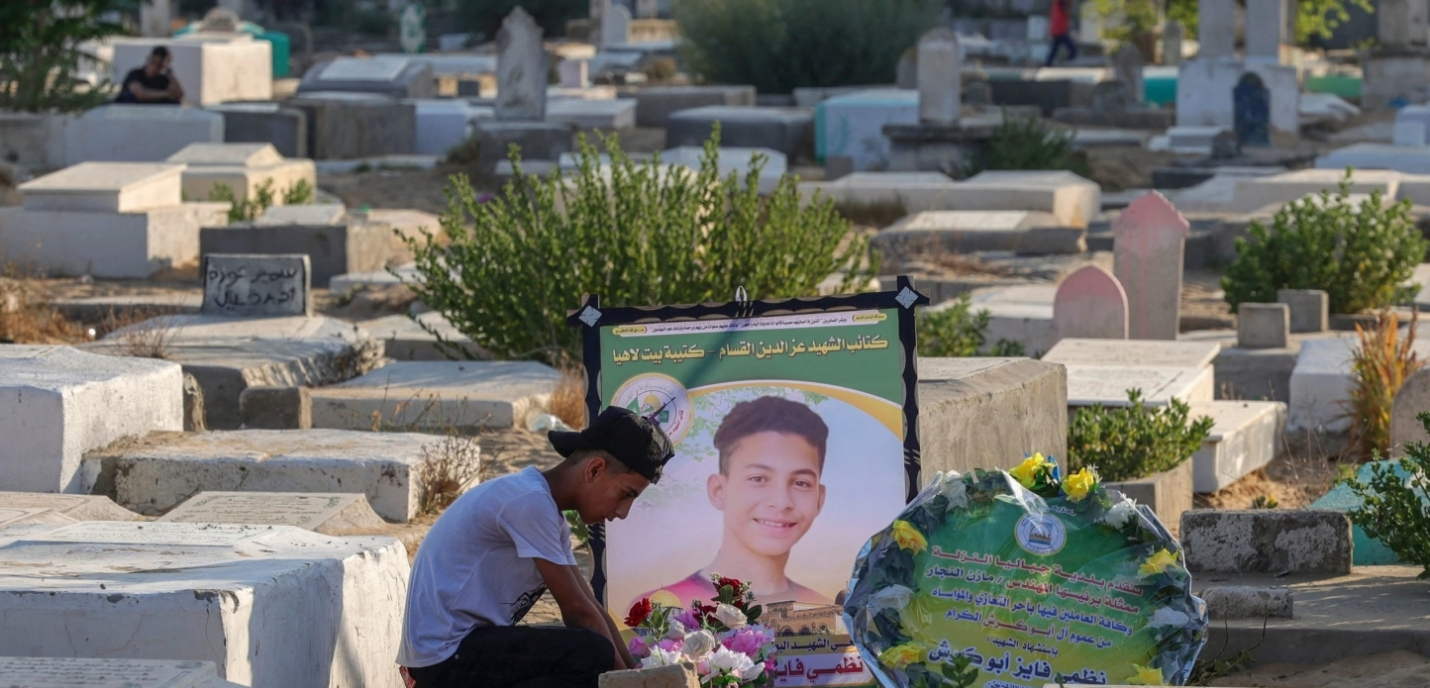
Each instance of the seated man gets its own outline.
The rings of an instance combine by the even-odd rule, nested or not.
[[[158,46],[151,51],[144,66],[130,71],[125,77],[115,102],[133,104],[180,104],[184,95],[184,90],[170,69],[172,58],[166,47]]]
[[[607,408],[584,432],[549,432],[552,445],[566,460],[543,472],[534,467],[480,484],[457,499],[436,522],[417,552],[411,576],[399,658],[410,685],[417,688],[594,687],[601,672],[637,667],[614,624],[579,571],[570,544],[570,532],[562,511],[576,511],[588,525],[626,517],[633,502],[648,485],[657,482],[673,451],[669,439],[654,423],[623,408]],[[516,625],[548,588],[559,606],[565,629]]]
[[[718,452],[718,471],[707,480],[707,498],[723,517],[724,537],[712,562],[689,576],[643,596],[668,606],[687,606],[696,599],[708,602],[716,593],[710,578],[713,572],[751,583],[752,592],[761,603],[789,601],[825,605],[834,604],[830,597],[790,579],[785,572],[792,548],[805,535],[822,509],[826,491],[821,481],[829,431],[824,419],[804,404],[772,395],[736,404],[724,418],[712,441]]]

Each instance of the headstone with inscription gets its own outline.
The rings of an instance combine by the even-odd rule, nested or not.
[[[1241,77],[1233,91],[1233,112],[1234,130],[1241,146],[1270,146],[1270,92],[1258,74],[1248,72]]]
[[[1204,603],[1193,595],[1181,547],[1149,507],[1137,504],[1095,482],[1061,475],[1039,453],[1011,471],[980,471],[940,473],[888,528],[871,538],[856,562],[843,615],[852,637],[881,685],[900,688],[942,684],[945,670],[962,657],[975,674],[972,685],[1005,686],[1105,684],[1180,685],[1187,680],[1207,635],[1208,619]]]
[[[372,509],[364,495],[359,493],[202,492],[160,518],[161,522],[248,524],[255,525],[289,525],[329,535],[342,535],[362,532],[370,534],[383,531],[385,524]]]
[[[547,89],[547,58],[542,41],[542,29],[528,13],[518,5],[505,18],[497,35],[497,72],[498,90],[495,108],[497,120],[520,120],[544,121]]]
[[[1090,264],[1071,274],[1058,285],[1053,304],[1053,322],[1055,334],[1058,338],[1066,337],[1096,339],[1126,339],[1128,335],[1128,297],[1116,277],[1098,265]]]
[[[24,688],[242,688],[237,684],[218,678],[214,662],[189,660],[173,660],[57,657],[0,657],[0,676],[7,686],[20,686]]]
[[[245,317],[311,316],[311,272],[308,255],[207,254],[203,258],[204,299],[200,314]]]
[[[1114,245],[1114,273],[1127,294],[1128,307],[1129,339],[1176,340],[1179,330],[1179,311],[1186,237],[1190,228],[1187,221],[1165,197],[1156,192],[1149,192],[1130,204],[1113,223]]]

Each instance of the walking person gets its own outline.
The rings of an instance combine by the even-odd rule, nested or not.
[[[1045,65],[1049,67],[1053,66],[1060,47],[1067,46],[1069,62],[1077,59],[1077,47],[1070,35],[1070,22],[1071,0],[1052,0],[1050,19],[1050,31],[1052,39]]]

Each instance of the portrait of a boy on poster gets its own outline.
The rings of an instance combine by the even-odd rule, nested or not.
[[[606,525],[602,560],[606,606],[618,621],[642,597],[669,606],[688,607],[693,600],[710,601],[716,594],[709,577],[714,573],[747,581],[765,611],[760,621],[776,629],[780,650],[776,686],[869,685],[874,681],[850,643],[840,615],[849,577],[860,547],[904,508],[910,491],[905,449],[917,442],[907,434],[906,407],[914,403],[906,382],[917,379],[906,369],[913,362],[901,334],[901,318],[913,315],[889,293],[860,295],[867,308],[852,307],[839,296],[819,300],[839,309],[798,308],[759,316],[693,318],[675,307],[660,310],[676,316],[663,321],[636,309],[611,309],[587,332],[587,369],[597,351],[588,337],[598,336],[599,360],[595,370],[601,408],[614,404],[654,418],[671,438],[676,452],[659,483],[647,488],[625,519]]]

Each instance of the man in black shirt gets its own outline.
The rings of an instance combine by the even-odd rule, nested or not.
[[[157,46],[152,51],[143,67],[131,70],[125,77],[119,94],[115,102],[134,104],[180,104],[184,94],[183,88],[170,70],[171,58],[169,51],[164,46]]]

